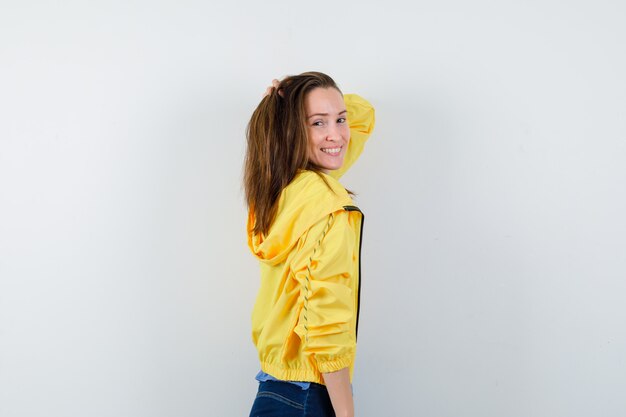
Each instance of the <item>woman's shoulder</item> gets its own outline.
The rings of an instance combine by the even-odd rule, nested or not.
[[[294,178],[287,188],[297,189],[300,192],[322,193],[330,195],[333,194],[342,197],[350,197],[346,190],[336,178],[324,173],[320,173],[309,170],[300,170]]]
[[[280,197],[279,205],[281,212],[285,210],[291,212],[294,210],[303,210],[328,213],[353,204],[351,197],[346,190],[335,178],[323,173],[318,173],[308,170],[301,170],[283,191]]]

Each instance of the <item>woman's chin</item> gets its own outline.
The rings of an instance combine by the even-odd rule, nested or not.
[[[342,165],[340,164],[326,164],[322,167],[327,171],[334,171],[340,169]]]
[[[322,166],[327,170],[333,171],[334,170],[340,169],[343,165],[343,157],[334,157],[333,159],[324,161],[323,162]]]

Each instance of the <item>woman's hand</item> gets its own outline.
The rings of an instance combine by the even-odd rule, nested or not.
[[[272,86],[267,87],[267,88],[263,97],[265,97],[271,94],[273,89],[276,89],[278,93],[282,98],[283,94],[283,93],[280,88],[280,81],[277,79],[273,79],[272,82]]]

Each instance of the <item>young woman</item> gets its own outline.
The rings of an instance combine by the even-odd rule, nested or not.
[[[354,416],[351,384],[354,367],[360,300],[360,255],[363,215],[353,202],[350,193],[337,180],[358,158],[374,126],[374,110],[367,101],[356,95],[343,95],[331,77],[318,72],[307,72],[279,81],[275,80],[254,112],[247,128],[247,149],[244,172],[245,194],[249,212],[247,226],[249,247],[261,264],[261,283],[252,316],[252,337],[260,358],[259,388],[250,416]]]

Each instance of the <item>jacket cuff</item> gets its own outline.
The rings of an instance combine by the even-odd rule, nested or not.
[[[317,367],[319,372],[322,373],[336,372],[344,368],[349,368],[352,364],[354,360],[354,355],[348,355],[343,357],[342,357],[331,360],[317,360]]]

